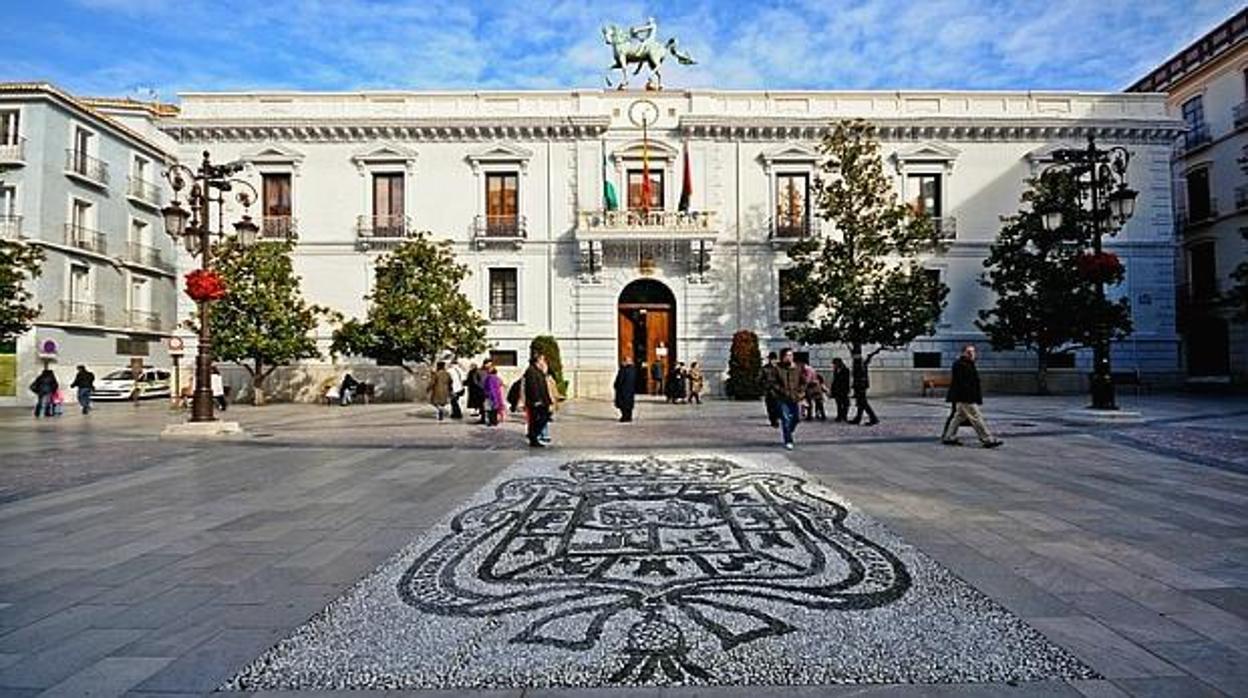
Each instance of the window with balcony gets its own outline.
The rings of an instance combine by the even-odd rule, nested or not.
[[[649,186],[646,185],[645,169],[631,169],[627,171],[628,209],[634,211],[665,211],[665,199],[664,170],[651,168],[649,172]],[[645,201],[647,190],[649,195],[649,202]]]
[[[262,217],[261,234],[263,238],[288,239],[294,235],[294,220],[292,214],[292,177],[290,173],[263,173],[262,178]]]
[[[489,316],[491,321],[518,322],[518,271],[514,268],[490,268],[489,273],[489,285],[490,301]]]
[[[160,204],[160,189],[152,179],[152,166],[150,160],[136,154],[132,160],[129,178],[128,195],[139,203],[155,207]]]
[[[73,148],[73,171],[82,175],[88,175],[88,168],[92,142],[94,135],[90,132],[80,127],[76,127],[74,131]]]
[[[1191,98],[1182,104],[1181,111],[1187,130],[1184,136],[1184,146],[1188,149],[1192,149],[1209,142],[1211,138],[1205,118],[1202,96],[1198,95]]]
[[[778,288],[779,318],[780,322],[799,322],[804,320],[796,304],[795,291],[795,285],[797,270],[793,269],[781,269],[778,273]]]
[[[91,202],[79,199],[73,199],[70,206],[69,221],[66,226],[66,244],[85,250],[100,253],[106,253],[104,236],[94,229],[95,210]]]
[[[103,321],[103,308],[95,303],[90,267],[85,264],[74,263],[69,266],[67,297],[61,303],[61,320],[65,322],[101,325]]]
[[[1196,222],[1208,219],[1215,215],[1213,203],[1211,196],[1211,189],[1208,168],[1203,167],[1188,172],[1186,176],[1187,210],[1191,221]]]
[[[517,172],[489,172],[485,175],[486,197],[486,236],[515,237],[519,236],[519,196],[518,187],[519,177]]]
[[[4,110],[0,112],[0,146],[14,146],[19,143],[20,135],[20,112],[16,110]]]
[[[0,239],[12,240],[21,237],[21,219],[17,212],[17,187],[11,186],[0,186]]]
[[[1188,251],[1188,259],[1191,290],[1191,300],[1199,302],[1213,300],[1218,296],[1218,283],[1216,257],[1216,246],[1214,241],[1208,241],[1191,246]]]
[[[794,238],[806,236],[809,232],[809,193],[809,175],[805,173],[784,173],[776,175],[776,213],[774,235],[780,238]]]
[[[405,179],[403,173],[374,173],[373,178],[373,210],[372,235],[376,237],[404,237],[406,233],[404,195]]]

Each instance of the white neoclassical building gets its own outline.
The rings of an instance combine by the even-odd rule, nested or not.
[[[834,120],[860,116],[878,125],[897,195],[937,218],[951,243],[947,252],[924,262],[952,288],[936,334],[875,360],[875,385],[896,391],[917,391],[921,372],[948,365],[961,342],[983,339],[973,320],[993,299],[977,280],[1002,216],[1016,211],[1026,180],[1044,166],[1052,148],[1083,142],[1088,134],[1133,151],[1129,180],[1142,193],[1135,216],[1109,245],[1127,264],[1127,281],[1113,292],[1130,296],[1136,333],[1113,348],[1115,367],[1171,379],[1179,370],[1175,324],[1174,233],[1169,169],[1171,146],[1182,125],[1167,113],[1164,95],[1051,92],[796,92],[681,90],[652,92],[569,90],[482,92],[266,92],[182,94],[178,116],[160,121],[186,163],[208,149],[215,161],[244,160],[247,176],[261,192],[264,233],[297,236],[296,265],[311,301],[363,316],[377,258],[417,229],[451,241],[473,273],[465,290],[490,320],[489,333],[497,359],[523,363],[531,337],[549,333],[558,338],[576,395],[603,394],[621,354],[632,353],[639,362],[701,360],[717,387],[734,330],[752,328],[771,349],[786,344],[781,296],[789,243],[804,235],[834,234],[811,215],[807,193],[820,161],[815,146]],[[987,352],[982,364],[991,381],[1023,387],[1035,366],[1032,355]],[[825,366],[840,347],[807,347],[816,365]],[[1068,357],[1071,388],[1089,361],[1081,354]],[[604,186],[618,193],[620,211],[604,211]],[[643,203],[648,170],[650,202]]]

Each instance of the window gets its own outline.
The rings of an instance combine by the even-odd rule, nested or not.
[[[518,274],[515,268],[490,268],[489,273],[489,317],[491,321],[516,322],[518,318]]]
[[[123,356],[147,356],[149,353],[149,346],[150,342],[148,340],[129,338],[116,338],[116,354]],[[129,379],[133,374],[127,369],[109,375],[104,379]]]
[[[73,147],[72,170],[78,174],[88,176],[92,174],[89,169],[91,145],[93,134],[82,127],[75,127],[73,143]]]
[[[96,241],[94,232],[91,227],[92,206],[90,202],[74,199],[71,206],[70,217],[70,228],[67,243],[85,249],[94,249]]]
[[[636,169],[627,171],[628,195],[628,210],[654,210],[661,211],[665,209],[664,188],[664,172],[660,169],[649,169],[649,199],[648,206],[644,199],[645,187],[644,169]]]
[[[131,223],[130,240],[133,244],[143,246],[150,246],[151,242],[149,232],[150,228],[146,222],[136,219],[132,219]]]
[[[292,176],[288,173],[263,173],[262,178],[262,237],[287,238],[292,232],[291,226],[292,204],[291,190],[292,186]]]
[[[382,237],[404,237],[405,233],[404,175],[400,173],[375,173],[373,177],[373,234]]]
[[[917,351],[912,353],[913,368],[920,369],[938,369],[942,367],[942,353],[938,351],[921,352]]]
[[[1188,251],[1191,292],[1192,300],[1200,301],[1213,300],[1217,295],[1218,291],[1216,261],[1216,247],[1214,241],[1208,241],[1191,246]]]
[[[780,322],[801,322],[804,318],[795,304],[794,291],[794,285],[796,270],[792,269],[783,269],[778,272],[779,317]]]
[[[933,173],[911,174],[907,176],[907,190],[909,197],[909,205],[916,214],[923,215],[938,219],[942,217],[941,193],[941,175]]]
[[[10,237],[9,233],[16,233],[19,221],[17,217],[17,195],[16,188],[12,186],[0,186],[0,237]]]
[[[780,237],[801,237],[807,235],[809,228],[809,175],[805,173],[787,173],[777,175],[776,213],[775,236]]]
[[[15,110],[0,111],[0,146],[13,146],[18,144],[20,139],[19,130],[19,126],[20,112]]]
[[[149,162],[144,158],[136,156],[132,164],[132,175],[133,179],[139,182],[146,182],[149,168]]]
[[[1181,108],[1184,122],[1189,129],[1196,129],[1204,124],[1203,97],[1198,95],[1184,102]]]
[[[90,269],[87,265],[73,264],[70,268],[69,300],[71,304],[75,304],[90,303],[92,299],[90,280]]]
[[[489,353],[490,360],[496,367],[514,367],[518,365],[518,352],[514,350],[491,350]]]
[[[131,310],[145,312],[150,308],[150,286],[147,279],[139,276],[132,276],[130,285],[129,304]]]
[[[492,235],[515,236],[518,230],[518,174],[514,172],[485,173],[486,196],[486,211],[487,233]]]
[[[1193,170],[1186,175],[1186,184],[1188,199],[1188,211],[1191,221],[1197,221],[1207,219],[1213,215],[1210,191],[1209,168],[1202,168]]]

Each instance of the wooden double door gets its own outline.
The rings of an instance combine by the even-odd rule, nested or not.
[[[620,303],[618,313],[619,360],[631,356],[637,369],[637,394],[661,394],[663,380],[677,358],[675,342],[675,309],[673,304],[651,303]]]

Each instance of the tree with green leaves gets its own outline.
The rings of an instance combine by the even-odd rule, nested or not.
[[[1025,349],[1036,352],[1038,393],[1048,394],[1047,365],[1052,355],[1094,345],[1099,325],[1115,340],[1128,336],[1132,328],[1128,299],[1099,299],[1095,283],[1099,277],[1108,287],[1121,282],[1125,272],[1115,256],[1104,252],[1100,258],[1089,254],[1091,213],[1080,204],[1078,184],[1068,172],[1054,171],[1032,181],[1022,195],[1019,212],[1002,220],[1003,226],[985,261],[980,283],[995,292],[995,306],[979,311],[976,326],[986,333],[994,350]],[[1043,222],[1044,212],[1060,212],[1063,223],[1057,230],[1047,231]]]
[[[267,241],[245,247],[233,239],[214,246],[214,268],[224,281],[226,296],[210,307],[214,357],[220,360],[237,362],[250,373],[256,402],[260,403],[264,383],[277,368],[299,360],[320,356],[313,333],[319,321],[334,316],[327,308],[309,304],[301,296],[299,277],[295,274],[291,258],[294,242]]]
[[[730,350],[728,373],[725,389],[727,395],[737,400],[756,400],[764,395],[762,375],[762,359],[758,336],[752,330],[742,329],[734,333]]]
[[[19,242],[0,240],[0,343],[11,342],[29,330],[32,323],[39,314],[40,308],[35,302],[29,285],[40,275],[44,254],[39,248]]]
[[[472,356],[486,350],[485,320],[459,288],[470,272],[467,265],[457,263],[449,242],[432,240],[429,233],[421,231],[376,262],[374,289],[366,298],[369,304],[365,319],[349,319],[335,331],[331,348],[333,353],[368,357],[383,365],[399,365],[410,372],[409,363],[430,363],[446,351],[458,356]]]
[[[806,239],[789,248],[794,271],[787,279],[784,303],[805,319],[786,328],[788,338],[809,344],[837,343],[848,347],[853,363],[865,381],[871,359],[882,351],[900,349],[918,337],[933,334],[949,289],[937,278],[926,273],[919,258],[945,250],[940,234],[930,218],[900,201],[886,173],[874,127],[864,120],[839,121],[818,147],[825,160],[813,189],[815,214],[832,226],[830,234]]]
[[[530,345],[530,355],[535,355],[539,353],[546,357],[549,374],[555,381],[559,394],[566,396],[568,385],[563,373],[560,347],[556,339],[550,335],[539,335],[533,339]]]

